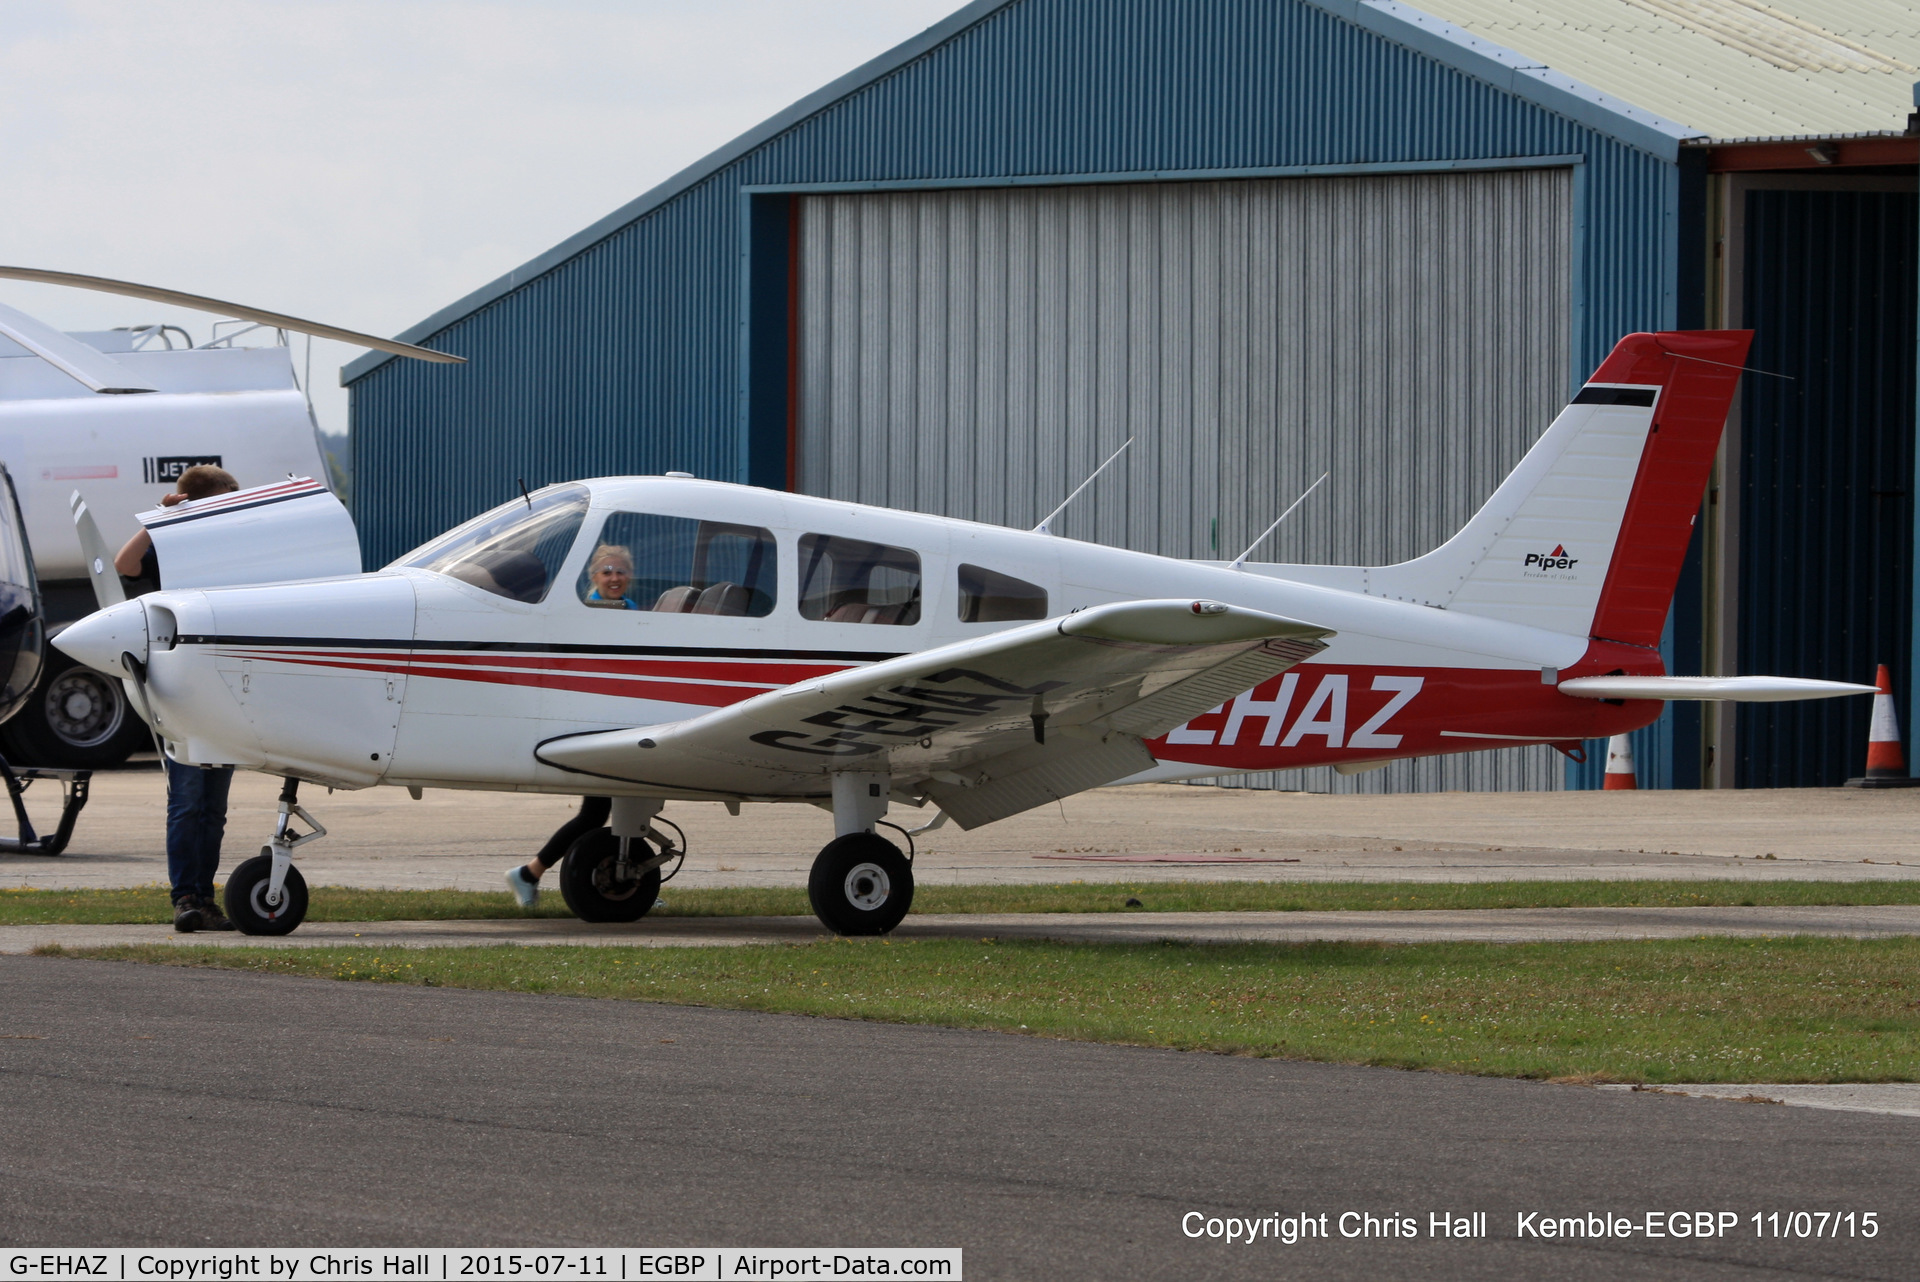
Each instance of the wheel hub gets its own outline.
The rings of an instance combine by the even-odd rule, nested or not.
[[[617,858],[610,856],[592,869],[591,881],[596,891],[605,898],[617,901],[629,898],[639,889],[639,879],[631,876],[622,878],[618,875]]]
[[[891,884],[887,872],[878,865],[870,862],[862,862],[850,870],[845,878],[844,889],[848,903],[863,911],[874,911],[885,904],[891,893]]]
[[[277,904],[270,904],[267,899],[271,879],[261,879],[251,889],[249,895],[250,904],[254,913],[264,920],[271,921],[277,920],[289,910],[292,896],[283,891]]]
[[[124,714],[120,702],[106,684],[106,678],[87,670],[71,669],[54,678],[45,692],[44,705],[48,725],[60,739],[75,747],[93,747],[105,742],[119,730]]]

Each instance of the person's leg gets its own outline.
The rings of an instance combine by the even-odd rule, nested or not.
[[[610,813],[611,799],[607,797],[584,797],[579,813],[556,830],[538,853],[528,863],[509,869],[505,876],[509,888],[524,909],[536,906],[539,893],[539,882],[545,871],[559,862],[573,843],[581,836],[606,824]]]
[[[583,797],[580,812],[558,829],[541,849],[524,867],[530,879],[537,882],[546,870],[558,864],[571,846],[580,836],[606,825],[610,815],[611,797]]]
[[[198,895],[201,825],[199,817],[203,785],[202,772],[195,767],[182,765],[169,759],[165,763],[168,780],[167,823],[167,853],[171,895],[176,904],[185,897]]]
[[[199,813],[203,783],[198,768],[178,764],[169,759],[165,763],[168,779],[167,826],[167,854],[171,897],[174,909],[175,931],[192,932],[204,927],[199,889],[200,829]]]
[[[202,791],[199,812],[199,844],[198,893],[209,903],[214,902],[214,881],[220,861],[233,771],[231,766],[200,771]]]

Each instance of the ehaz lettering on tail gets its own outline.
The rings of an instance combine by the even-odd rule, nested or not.
[[[1652,722],[1665,699],[1792,699],[1870,692],[1873,688],[1784,678],[1666,677],[1657,644],[1750,336],[1742,331],[1628,335],[1468,524],[1437,550],[1395,566],[1357,567],[1187,562],[999,527],[680,477],[608,478],[547,487],[476,518],[375,573],[352,573],[352,530],[331,494],[297,482],[146,515],[170,589],[109,607],[66,629],[56,643],[79,660],[126,677],[176,760],[237,765],[286,777],[280,818],[263,854],[233,872],[226,904],[242,929],[278,934],[297,926],[306,902],[292,850],[319,834],[298,804],[297,783],[515,790],[603,797],[563,831],[562,893],[583,918],[632,921],[646,912],[681,847],[658,814],[667,799],[809,802],[832,808],[837,836],[816,858],[808,890],[822,921],[847,934],[891,930],[912,902],[911,862],[880,830],[892,806],[931,806],[969,829],[1101,784],[1329,764],[1351,770],[1401,758],[1528,744],[1572,747]]]

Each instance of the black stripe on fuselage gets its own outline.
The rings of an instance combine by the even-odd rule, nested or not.
[[[868,652],[700,647],[632,646],[478,641],[445,641],[350,638],[184,634],[176,637],[176,645],[197,645],[358,650],[366,649],[425,650],[535,654],[626,655],[672,657],[769,659],[815,661],[877,662],[899,657],[905,652]]]
[[[1572,400],[1571,404],[1616,405],[1650,407],[1655,403],[1657,389],[1587,386],[1581,389]]]
[[[292,493],[270,496],[244,503],[196,511],[189,511],[145,524],[145,528],[150,530],[257,508],[330,493],[324,489],[304,489]]]

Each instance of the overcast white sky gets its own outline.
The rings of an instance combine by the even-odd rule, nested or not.
[[[143,0],[0,0],[0,262],[129,279],[233,300],[374,333],[392,335],[564,239],[785,106],[958,9],[963,0]],[[119,297],[0,281],[0,299],[66,329],[96,329],[159,320],[183,324],[202,342],[213,318]],[[314,397],[323,429],[346,430],[346,400],[336,370],[361,350],[323,341],[314,343]]]

